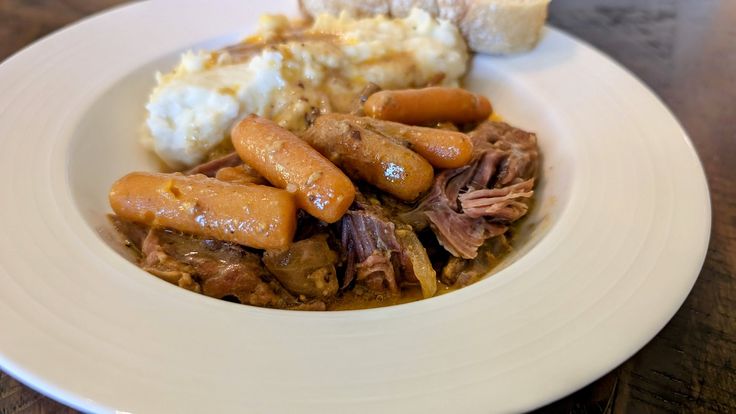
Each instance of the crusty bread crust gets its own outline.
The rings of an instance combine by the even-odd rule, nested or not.
[[[532,49],[538,41],[547,16],[547,7],[550,0],[476,0],[468,2],[469,7],[460,23],[461,31],[465,37],[470,49],[491,53],[514,53]]]
[[[434,16],[451,21],[459,27],[470,49],[476,52],[494,54],[518,53],[532,49],[538,42],[546,19],[549,0],[358,0],[299,0],[301,8],[307,15],[314,16],[323,13],[338,15],[343,11],[354,17],[363,17],[381,14],[397,17],[404,17],[415,7],[425,10]]]
[[[438,16],[439,12],[437,0],[389,0],[390,15],[396,17],[406,17],[414,7],[420,8],[428,12],[433,16]]]
[[[437,0],[439,13],[438,17],[442,19],[448,20],[459,26],[465,15],[468,8],[467,2],[468,3],[473,0]]]
[[[311,16],[315,16],[319,14],[325,13],[338,16],[343,10],[349,15],[355,17],[367,17],[380,14],[385,15],[390,15],[390,8],[388,0],[361,0],[357,1],[349,0],[299,0],[300,8]]]

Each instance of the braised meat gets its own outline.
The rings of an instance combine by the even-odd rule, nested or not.
[[[122,221],[113,216],[112,220],[118,230],[125,236],[128,243],[140,253],[139,264],[142,269],[168,282],[189,290],[212,297],[256,306],[277,308],[324,309],[326,305],[321,301],[296,298],[262,265],[260,255],[236,244],[210,239],[202,239],[165,229],[157,229]],[[143,231],[147,232],[145,238],[140,237]]]
[[[395,234],[395,224],[379,213],[363,209],[348,211],[341,221],[342,245],[346,262],[343,284],[343,288],[347,287],[353,280],[364,285],[377,292],[387,291],[391,293],[398,293],[399,286],[393,257],[399,253],[400,246]]]
[[[266,267],[291,293],[309,298],[329,298],[335,295],[338,289],[338,284],[335,266],[338,261],[337,253],[331,250],[327,242],[327,234],[319,234],[310,238],[295,242],[286,251],[266,251],[263,256],[263,261]]]
[[[341,243],[346,263],[342,287],[346,288],[353,280],[374,292],[398,293],[402,286],[419,284],[424,297],[431,297],[436,291],[436,277],[427,253],[410,225],[395,222],[389,217],[391,213],[375,198],[359,194],[353,209],[344,216],[341,222]]]
[[[429,226],[435,234],[438,240],[453,256],[464,259],[472,259],[477,256],[479,247],[488,239],[505,233],[509,225],[526,214],[532,196],[539,158],[535,135],[510,126],[504,123],[487,121],[469,134],[474,143],[474,159],[469,165],[455,169],[445,170],[438,174],[429,193],[420,200],[416,208],[399,216],[401,220],[417,229],[422,229]]]

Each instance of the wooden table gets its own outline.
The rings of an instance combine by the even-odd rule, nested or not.
[[[544,408],[540,412],[598,413],[603,412],[631,413],[650,412],[736,412],[736,24],[736,0],[552,0],[550,22],[578,36],[606,52],[644,80],[666,103],[680,120],[694,142],[708,176],[713,208],[713,225],[709,251],[701,274],[691,294],[672,320],[645,348],[606,376],[578,392]],[[123,2],[119,0],[0,0],[0,60],[45,34],[94,12]],[[0,414],[12,413],[75,412],[40,395],[0,372]]]

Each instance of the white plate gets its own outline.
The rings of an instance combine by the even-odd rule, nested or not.
[[[133,4],[81,22],[33,45],[0,65],[0,197],[2,201],[0,253],[0,366],[37,390],[83,410],[142,412],[475,412],[527,410],[552,401],[596,379],[631,356],[664,326],[689,293],[703,262],[711,226],[707,183],[693,148],[677,121],[647,88],[611,60],[560,31],[549,28],[535,52],[510,58],[475,57],[468,86],[491,97],[498,112],[512,123],[538,132],[545,159],[535,225],[504,269],[485,280],[455,293],[411,304],[368,311],[309,313],[261,309],[214,300],[178,289],[144,273],[113,251],[100,234],[109,183],[129,170],[155,167],[153,159],[135,142],[147,92],[153,84],[153,69],[167,69],[183,49],[224,45],[253,30],[258,15],[265,12],[296,12],[293,0],[263,2],[223,1],[219,6],[192,0]]]

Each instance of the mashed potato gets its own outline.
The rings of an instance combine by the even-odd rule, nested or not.
[[[455,26],[448,22],[434,19],[424,11],[414,10],[405,19],[389,19],[382,16],[359,20],[347,17],[319,16],[310,27],[296,33],[284,16],[265,16],[261,19],[259,32],[241,45],[250,52],[245,57],[241,52],[188,52],[182,55],[180,62],[171,73],[157,76],[158,84],[151,94],[147,106],[147,142],[163,160],[173,168],[183,168],[200,163],[229,137],[229,131],[234,123],[251,112],[272,119],[282,126],[297,132],[307,128],[307,119],[317,113],[349,111],[352,103],[366,83],[373,82],[386,89],[418,87],[434,82],[454,87],[466,70],[468,57],[464,41]]]

